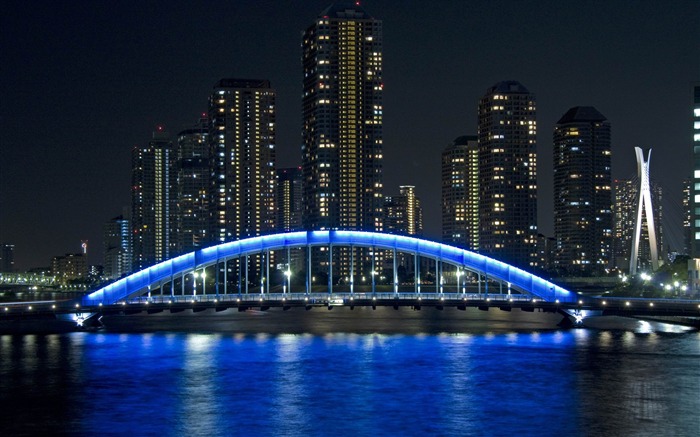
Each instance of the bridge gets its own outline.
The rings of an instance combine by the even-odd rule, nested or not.
[[[211,308],[220,311],[233,307],[241,311],[252,308],[262,309],[324,306],[330,309],[337,306],[384,306],[420,308],[424,306],[442,309],[446,307],[512,310],[558,312],[579,323],[591,315],[639,315],[700,316],[700,305],[694,301],[627,299],[601,299],[581,296],[547,280],[505,263],[470,251],[418,238],[380,233],[353,231],[306,231],[268,235],[225,243],[176,257],[135,273],[90,293],[77,301],[9,304],[0,312],[5,318],[51,316],[70,319],[79,324],[102,314],[192,310],[196,312]],[[400,282],[399,267],[407,263],[412,264],[413,280]],[[292,282],[292,264],[303,265],[303,286]],[[431,283],[421,278],[421,268],[427,269],[434,279]],[[316,275],[326,277],[327,283],[320,285],[316,283]],[[282,268],[270,269],[273,262]]]

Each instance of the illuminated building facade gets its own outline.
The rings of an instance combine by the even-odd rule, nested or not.
[[[302,169],[304,185],[304,203],[303,226],[310,230],[335,229],[382,231],[382,167],[383,151],[382,122],[383,114],[382,91],[382,22],[368,15],[364,9],[354,3],[341,3],[328,7],[303,34],[303,124]]]
[[[51,265],[51,270],[57,281],[64,284],[67,284],[71,281],[85,279],[88,277],[88,272],[87,255],[83,253],[79,253],[75,254],[67,254],[63,256],[57,256],[52,258]]]
[[[302,180],[301,169],[296,167],[277,169],[277,194],[276,198],[277,216],[276,223],[278,232],[286,232],[302,230]]]
[[[211,172],[209,200],[212,239],[217,243],[270,233],[274,230],[275,212],[275,146],[275,91],[268,80],[222,79],[215,86],[209,100],[209,152]]]
[[[123,216],[118,216],[105,223],[103,230],[103,240],[104,258],[103,273],[106,279],[116,279],[130,272],[132,267],[132,253],[131,226],[129,220]]]
[[[325,9],[303,33],[302,48],[303,85],[302,106],[302,124],[303,227],[308,230],[352,230],[381,231],[383,214],[383,97],[382,22],[369,15],[359,4],[352,2],[339,2]],[[359,248],[352,256],[346,247],[334,256],[333,264],[338,264],[328,281],[343,280],[353,283],[355,275],[369,275],[380,262],[381,254]],[[312,253],[312,265],[320,267],[330,262],[323,247]]]
[[[503,81],[489,88],[478,104],[479,176],[480,184],[479,218],[480,227],[479,248],[481,253],[518,266],[528,268],[537,267],[537,214],[536,107],[535,96],[517,81]]]
[[[14,253],[15,248],[14,244],[4,243],[0,243],[0,273],[10,273],[15,272],[15,268]]]
[[[629,274],[632,258],[632,251],[637,223],[640,192],[640,182],[638,178],[632,179],[617,179],[613,181],[613,266],[624,272]],[[663,258],[664,236],[661,224],[663,217],[663,209],[662,204],[663,192],[660,186],[650,181],[650,196],[653,206],[652,211],[657,247],[656,251],[661,259]],[[639,241],[635,271],[641,270],[652,271],[653,267],[647,220],[647,215],[643,214],[641,219]]]
[[[442,241],[447,244],[475,251],[479,251],[479,152],[477,136],[459,136],[442,151],[442,171],[441,175],[442,187]]]
[[[692,243],[692,230],[691,225],[692,221],[690,204],[691,206],[692,181],[689,177],[683,180],[682,191],[683,224],[683,229],[684,243],[683,254],[690,255]]]
[[[415,236],[421,236],[423,229],[423,215],[420,200],[415,194],[415,187],[407,185],[405,186],[400,186],[400,191],[398,196],[386,196],[384,204],[384,214],[385,212],[384,224],[385,232],[396,234]]]
[[[206,245],[208,238],[209,215],[208,206],[208,197],[210,181],[208,129],[208,118],[204,113],[198,123],[191,128],[181,131],[177,136],[177,250],[178,254],[194,251]]]
[[[697,83],[692,86],[692,99],[693,105],[692,109],[693,123],[692,139],[693,141],[693,169],[691,193],[692,193],[691,200],[691,237],[692,242],[691,247],[691,256],[694,258],[700,258],[700,83]]]
[[[147,147],[135,147],[132,152],[132,218],[133,270],[139,270],[169,258],[174,254],[176,221],[176,189],[175,150],[167,132],[160,126],[155,132]]]
[[[593,107],[574,107],[567,111],[554,127],[554,228],[556,243],[554,266],[561,273],[578,275],[601,274],[610,265],[612,253],[611,134],[610,124],[604,116]]]

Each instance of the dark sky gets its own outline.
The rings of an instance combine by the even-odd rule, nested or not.
[[[207,96],[218,78],[269,78],[278,92],[278,166],[294,166],[300,164],[301,122],[301,33],[331,0],[121,1],[4,1],[0,15],[0,241],[15,243],[19,269],[48,265],[52,256],[80,250],[80,240],[89,240],[91,262],[102,262],[102,225],[130,203],[130,151],[134,145],[146,145],[155,126],[162,123],[173,134],[194,123],[207,104]],[[681,180],[690,174],[691,142],[690,83],[700,80],[700,1],[617,1],[394,1],[367,0],[361,4],[384,23],[384,93],[385,194],[397,193],[399,184],[415,184],[424,206],[427,237],[440,237],[440,152],[456,136],[476,133],[476,102],[494,82],[517,79],[538,97],[539,223],[541,233],[552,235],[552,127],[571,106],[593,105],[613,124],[613,177],[635,177],[634,146],[653,147],[651,171],[676,206],[669,207],[670,215],[680,217]]]

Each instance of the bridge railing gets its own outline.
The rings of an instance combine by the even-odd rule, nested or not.
[[[474,293],[390,293],[381,293],[282,293],[261,293],[215,295],[211,294],[201,295],[172,295],[142,296],[130,298],[118,303],[125,304],[162,304],[185,303],[205,303],[234,302],[248,304],[263,305],[270,302],[281,303],[286,301],[291,302],[300,302],[338,304],[350,304],[355,300],[361,301],[374,300],[409,300],[417,302],[424,301],[429,302],[475,300],[501,302],[520,302],[541,301],[541,299],[519,294],[494,294],[490,295]]]

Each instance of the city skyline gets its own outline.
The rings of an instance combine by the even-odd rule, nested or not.
[[[129,203],[129,155],[134,146],[145,146],[156,124],[163,124],[173,134],[190,125],[206,108],[207,96],[221,77],[259,77],[269,79],[278,93],[278,167],[295,167],[301,162],[301,32],[331,1],[303,3],[244,1],[193,11],[176,2],[167,8],[126,3],[104,12],[98,6],[50,5],[29,10],[27,5],[12,4],[3,18],[2,49],[9,61],[2,66],[2,157],[0,163],[0,241],[15,244],[19,269],[48,264],[52,256],[78,250],[80,240],[91,240],[91,263],[98,258],[102,224]],[[594,105],[613,123],[613,175],[618,178],[634,174],[633,146],[655,147],[651,173],[680,204],[681,180],[690,175],[690,85],[698,76],[698,15],[697,3],[678,2],[671,6],[644,1],[631,10],[620,4],[595,3],[573,7],[546,2],[530,12],[524,2],[494,2],[465,6],[464,2],[417,3],[364,2],[363,7],[384,23],[384,188],[415,184],[418,196],[424,199],[426,237],[440,239],[440,152],[455,136],[476,134],[476,106],[485,89],[502,80],[517,79],[538,97],[538,224],[540,231],[551,236],[552,172],[552,128],[561,113],[575,105]],[[187,32],[191,17],[194,23],[208,24],[207,31]],[[153,22],[174,31],[171,40]],[[589,28],[578,22],[581,17],[589,17]],[[32,30],[30,39],[21,26]]]

